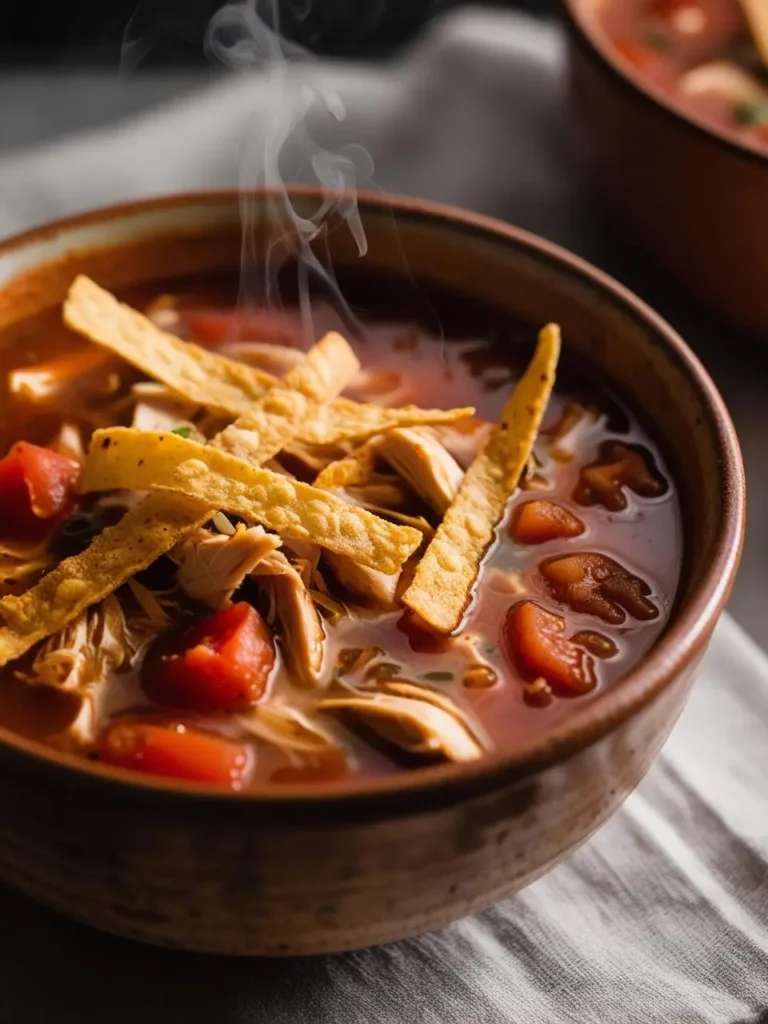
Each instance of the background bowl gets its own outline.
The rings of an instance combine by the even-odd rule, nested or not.
[[[218,794],[185,784],[134,777],[47,749],[0,728],[0,879],[58,910],[113,933],[163,945],[232,954],[295,954],[350,949],[404,937],[483,909],[543,873],[582,842],[615,810],[646,772],[678,715],[733,580],[742,542],[744,507],[743,476],[737,441],[721,400],[699,363],[669,327],[637,299],[602,274],[557,248],[503,224],[439,206],[367,196],[359,200],[369,251],[360,261],[347,232],[331,232],[329,242],[335,263],[414,274],[495,306],[536,327],[553,318],[562,323],[567,348],[594,363],[641,413],[661,442],[683,495],[686,551],[679,599],[665,636],[622,682],[579,707],[542,741],[465,766],[439,766],[368,783],[353,780],[316,789],[298,786],[250,794]],[[179,196],[109,209],[34,231],[0,245],[0,344],[14,344],[33,313],[60,304],[75,272],[86,272],[111,290],[176,275],[237,268],[240,256],[239,203],[235,194]],[[259,192],[251,204],[257,231],[268,234],[265,195]],[[292,194],[299,212],[308,216],[318,205],[318,194],[300,190]]]
[[[742,144],[666,99],[630,70],[602,36],[584,0],[565,0],[569,68],[568,93],[570,116],[580,153],[597,196],[614,213],[632,241],[636,241],[703,306],[735,327],[768,341],[768,292],[765,269],[768,265],[768,155]]]

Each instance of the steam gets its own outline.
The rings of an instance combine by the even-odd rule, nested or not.
[[[356,322],[338,287],[328,252],[327,238],[330,230],[348,230],[361,257],[367,252],[367,244],[357,205],[357,190],[361,182],[369,183],[373,172],[372,160],[365,149],[352,143],[333,150],[324,148],[311,137],[307,125],[310,115],[340,122],[346,118],[345,106],[337,93],[324,91],[301,75],[301,65],[312,59],[305,49],[281,36],[278,0],[234,0],[225,4],[210,20],[204,43],[209,56],[235,71],[261,72],[254,86],[266,92],[266,102],[245,132],[240,161],[242,248],[240,291],[240,306],[261,305],[279,307],[278,272],[288,263],[297,265],[298,291],[305,337],[314,341],[309,296],[312,282],[328,292],[352,327]],[[294,206],[286,187],[286,182],[320,185],[322,199],[313,212]],[[308,0],[301,0],[293,14],[305,17],[309,9]],[[270,190],[266,202],[253,194],[260,187]]]

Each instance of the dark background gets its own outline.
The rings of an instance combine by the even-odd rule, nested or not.
[[[212,14],[223,4],[221,0],[62,0],[41,6],[40,0],[0,0],[0,68],[95,66],[118,66],[127,25],[131,34],[149,42],[148,52],[141,57],[139,67],[156,68],[190,66],[206,63],[202,43],[205,27]],[[266,0],[265,8],[278,8],[282,32],[317,53],[340,57],[374,58],[385,55],[414,36],[430,17],[449,8],[461,5],[462,0]],[[484,0],[483,6],[513,7],[544,14],[553,12],[558,0]],[[472,6],[471,0],[463,0],[464,5]]]

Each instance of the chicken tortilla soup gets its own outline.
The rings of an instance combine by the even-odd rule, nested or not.
[[[557,324],[536,332],[454,296],[419,288],[424,315],[400,308],[388,283],[354,304],[361,318],[353,330],[329,304],[316,303],[314,344],[305,344],[299,312],[238,309],[228,281],[186,282],[119,300],[89,278],[73,281],[62,310],[29,323],[0,348],[0,441],[0,724],[51,746],[139,773],[237,789],[380,776],[442,761],[467,761],[528,743],[620,679],[656,641],[668,619],[679,577],[682,545],[678,496],[663,457],[631,410],[571,361]]]
[[[619,57],[648,83],[679,103],[687,111],[714,127],[722,129],[768,154],[768,3],[764,0],[590,0],[590,6],[596,9],[598,24]]]

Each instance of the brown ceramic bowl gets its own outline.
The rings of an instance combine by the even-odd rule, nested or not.
[[[765,269],[768,264],[768,156],[688,113],[628,69],[599,32],[585,0],[564,0],[568,45],[570,119],[595,192],[629,234],[672,277],[709,310],[733,326],[768,341],[768,290],[765,283]]]
[[[570,254],[504,224],[437,205],[364,196],[359,208],[370,246],[362,267],[411,273],[487,302],[532,325],[559,320],[569,349],[589,359],[639,409],[667,451],[687,510],[682,591],[669,627],[652,651],[618,684],[583,706],[542,741],[470,764],[432,767],[370,783],[352,782],[242,794],[214,793],[188,784],[148,781],[52,751],[0,728],[0,879],[52,908],[107,931],[152,943],[227,954],[303,954],[356,948],[397,939],[481,910],[526,885],[567,855],[605,821],[644,776],[679,714],[736,573],[744,523],[743,471],[736,436],[722,401],[700,364],[667,324],[619,285]],[[113,290],[171,275],[238,267],[240,254],[239,205],[235,194],[199,194],[131,204],[71,219],[24,235],[0,245],[0,343],[11,343],[33,313],[60,303],[75,272],[86,272]],[[356,259],[344,232],[329,239],[339,266]],[[303,214],[317,207],[317,194],[298,190],[293,199]]]

